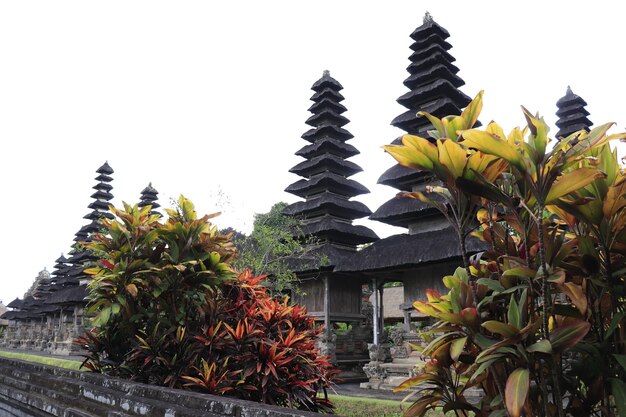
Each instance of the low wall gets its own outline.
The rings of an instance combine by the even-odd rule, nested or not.
[[[151,417],[216,417],[221,416],[244,417],[314,417],[322,414],[294,410],[223,397],[140,384],[87,372],[81,372],[0,357],[0,417],[46,417],[50,416],[79,417],[101,416],[106,417],[144,416]]]

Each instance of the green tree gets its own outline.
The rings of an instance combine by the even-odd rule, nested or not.
[[[278,293],[288,288],[297,291],[297,276],[293,271],[294,267],[312,269],[320,268],[325,258],[315,253],[316,239],[302,234],[299,219],[283,214],[283,210],[289,205],[283,201],[273,205],[268,213],[255,213],[252,233],[248,236],[236,234],[233,240],[238,249],[238,257],[232,264],[239,269],[250,268],[255,275],[267,275],[267,285],[274,291]]]

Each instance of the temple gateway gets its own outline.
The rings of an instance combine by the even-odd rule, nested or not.
[[[326,71],[313,85],[311,116],[305,121],[311,128],[302,135],[304,145],[296,154],[304,159],[289,171],[302,177],[284,190],[303,199],[285,208],[284,213],[300,220],[299,237],[312,237],[313,252],[325,258],[321,266],[295,262],[294,266],[302,291],[293,294],[293,300],[303,305],[326,329],[319,345],[343,371],[343,377],[364,379],[363,387],[391,389],[407,378],[421,358],[410,344],[420,344],[419,330],[430,324],[411,307],[414,300],[424,299],[426,288],[442,289],[441,277],[452,273],[461,262],[456,236],[438,211],[415,199],[393,197],[397,191],[421,191],[434,180],[425,173],[395,165],[380,175],[378,183],[390,186],[390,199],[373,211],[353,198],[370,191],[350,177],[363,169],[348,159],[360,153],[352,142],[359,141],[345,128],[349,121],[345,116],[341,83]],[[72,340],[84,331],[86,284],[90,278],[82,271],[95,259],[80,243],[90,241],[91,235],[99,230],[98,219],[112,216],[107,209],[112,198],[112,168],[105,162],[96,172],[93,200],[85,217],[89,222],[76,233],[72,250],[58,258],[52,272],[41,271],[23,298],[11,301],[0,317],[0,325],[6,324],[0,340],[0,346],[65,354],[76,353]],[[471,99],[459,89],[464,85],[450,52],[449,33],[427,13],[422,24],[410,36],[413,41],[404,85],[409,90],[396,100],[407,109],[390,123],[402,132],[427,137],[431,126],[427,119],[416,115],[418,111],[425,111],[439,117],[460,113]],[[557,101],[558,138],[582,129],[589,131],[592,124],[585,109],[586,102],[568,87],[566,95]],[[367,227],[353,224],[354,219],[365,218],[404,228],[406,232],[381,239]],[[159,207],[157,193],[151,184],[141,191],[140,206],[151,205],[154,211]],[[483,250],[479,241],[469,241],[469,251]],[[374,146],[390,141],[381,138]]]

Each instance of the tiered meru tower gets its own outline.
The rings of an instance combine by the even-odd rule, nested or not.
[[[378,287],[382,299],[382,285],[387,281],[404,281],[404,297],[405,321],[407,328],[412,301],[425,298],[425,288],[441,288],[441,277],[454,271],[459,259],[458,239],[441,213],[417,199],[405,198],[394,198],[381,205],[369,219],[408,229],[408,234],[400,234],[381,239],[340,265],[335,271],[359,272],[373,276],[373,285]],[[411,46],[410,64],[407,68],[409,75],[403,83],[410,90],[396,100],[407,109],[390,123],[410,134],[428,138],[427,131],[434,129],[426,117],[416,115],[420,111],[424,111],[439,117],[460,113],[472,99],[457,89],[465,83],[457,74],[459,70],[453,63],[456,59],[448,52],[452,47],[446,40],[449,36],[448,31],[435,22],[427,12],[423,24],[410,35],[414,42]],[[400,191],[424,191],[427,185],[434,185],[434,178],[427,173],[395,165],[384,173],[379,179],[379,183],[393,187]],[[401,144],[401,137],[391,143]],[[469,243],[470,251],[475,246]]]
[[[150,182],[147,187],[144,188],[141,192],[140,201],[137,205],[141,208],[148,206],[151,206],[151,214],[155,214],[160,216],[160,212],[156,211],[160,206],[157,201],[158,199],[158,192],[152,185]]]
[[[587,117],[590,113],[584,108],[587,104],[585,100],[573,93],[569,85],[565,95],[557,101],[557,110],[556,114],[558,118],[556,125],[560,130],[556,133],[556,138],[561,138],[566,137],[577,131],[582,130],[589,132],[591,127],[593,124]]]
[[[312,237],[316,255],[323,265],[300,267],[296,274],[302,279],[300,286],[304,295],[295,295],[296,300],[305,305],[311,314],[327,324],[337,321],[349,322],[362,320],[361,309],[361,280],[335,274],[332,269],[345,258],[354,255],[358,245],[372,242],[378,239],[375,233],[367,227],[352,224],[352,220],[368,216],[371,212],[364,204],[350,199],[355,196],[370,193],[368,189],[349,177],[363,169],[346,159],[359,153],[355,146],[345,143],[354,136],[343,127],[350,121],[343,114],[347,109],[340,103],[344,98],[339,91],[343,88],[339,82],[330,76],[329,71],[324,71],[323,75],[311,88],[315,92],[311,99],[314,103],[309,109],[312,115],[305,123],[313,127],[301,136],[310,143],[295,153],[306,159],[289,170],[303,178],[287,187],[285,191],[305,199],[288,206],[283,213],[301,219],[302,237]]]

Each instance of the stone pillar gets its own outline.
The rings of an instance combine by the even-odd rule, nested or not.
[[[378,293],[377,289],[378,285],[378,281],[375,276],[372,280],[372,291],[374,296],[373,299],[373,345],[378,346],[379,344],[379,323],[380,325],[378,314],[379,312]]]
[[[403,331],[408,332],[410,331],[410,324],[411,314],[409,310],[405,310],[403,311],[404,315]]]
[[[380,302],[379,300],[380,306],[380,332],[382,336],[384,333],[384,286],[381,282],[381,284],[378,291],[380,298]]]

